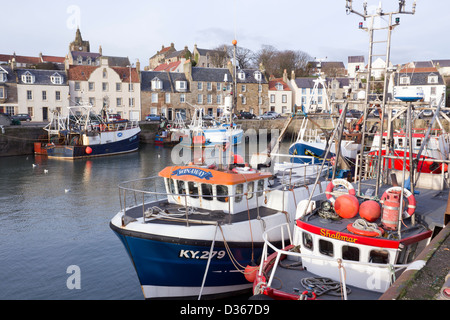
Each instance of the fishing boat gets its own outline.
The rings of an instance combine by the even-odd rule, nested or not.
[[[137,151],[139,147],[139,135],[141,131],[137,121],[121,120],[119,121],[107,122],[100,116],[93,113],[91,105],[83,105],[81,106],[69,107],[69,116],[64,119],[58,116],[54,119],[44,128],[48,133],[49,140],[45,147],[48,158],[69,160],[105,156],[127,153]]]
[[[204,120],[205,116],[203,108],[196,106],[191,122],[186,129],[180,143],[183,147],[192,148],[196,147],[213,148],[216,146],[223,146],[224,144],[235,145],[239,145],[242,141],[244,133],[242,127],[233,122],[230,104],[231,104],[231,97],[225,97],[225,107],[223,116],[217,121],[214,119],[208,120]]]
[[[235,160],[240,158],[225,154],[217,159],[233,159],[232,163],[217,160],[213,163],[208,162],[179,166],[168,166],[155,177],[122,183],[119,187],[121,210],[110,222],[110,226],[122,242],[134,266],[146,299],[220,298],[251,291],[252,283],[245,278],[249,267],[255,266],[262,254],[263,244],[262,234],[266,230],[281,223],[293,221],[297,201],[304,199],[310,195],[311,180],[309,176],[286,178],[292,175],[290,169],[274,173],[265,161],[257,167]],[[282,236],[271,239],[276,243],[286,239]],[[317,177],[318,165],[314,171],[309,171],[312,177]]]
[[[167,146],[172,146],[178,144],[185,137],[186,137],[188,132],[187,127],[180,112],[177,112],[174,123],[170,123],[166,120],[161,121],[160,127],[156,135],[155,142],[156,145]]]
[[[398,276],[405,270],[422,268],[424,264],[413,260],[430,241],[435,231],[444,227],[444,213],[449,199],[448,191],[420,188],[416,188],[415,183],[408,184],[406,178],[406,161],[402,162],[400,181],[390,168],[381,166],[384,157],[379,153],[358,155],[356,179],[352,181],[335,178],[336,167],[324,193],[314,196],[316,185],[312,190],[311,196],[298,204],[295,218],[294,231],[290,233],[291,227],[287,222],[266,231],[263,236],[265,243],[262,260],[258,270],[254,275],[254,299],[299,300],[332,299],[377,299],[388,290]],[[384,30],[388,32],[389,38],[392,30],[392,14],[383,13],[381,6],[374,15],[358,14],[371,21],[369,31]],[[410,99],[400,100],[396,106],[407,113],[405,141],[403,151],[412,153],[412,123],[411,118],[412,104]],[[372,21],[382,15],[389,15],[389,28],[377,28]],[[289,233],[289,241],[278,247],[272,240],[275,235]],[[333,132],[332,140],[342,132],[344,117],[342,113],[337,126]],[[377,172],[369,172],[364,165],[372,161],[376,163]],[[347,1],[347,11],[358,13],[353,10],[351,1]],[[365,114],[374,102],[368,100],[365,107]],[[331,153],[329,145],[324,155],[325,159]],[[387,106],[383,104],[382,108],[391,111],[392,106]],[[344,113],[349,105],[347,101],[344,107]],[[388,54],[386,65],[390,64]],[[371,37],[371,50],[374,43]],[[411,177],[415,168],[411,168]],[[446,178],[442,176],[444,186]],[[369,62],[369,73],[372,66]]]

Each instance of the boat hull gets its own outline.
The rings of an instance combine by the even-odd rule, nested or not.
[[[203,298],[215,299],[240,294],[251,289],[252,284],[247,281],[242,273],[236,269],[235,263],[230,258],[229,253],[238,260],[239,264],[245,266],[252,263],[252,257],[261,257],[263,243],[251,243],[247,242],[233,243],[227,243],[228,247],[222,242],[216,242],[210,256],[212,241],[202,240],[195,240],[165,237],[156,235],[134,232],[120,228],[111,223],[111,228],[123,243],[134,266],[142,287],[143,292],[146,299],[189,299],[198,298],[201,292]],[[209,266],[203,289],[202,285],[209,262]]]
[[[49,158],[69,160],[96,157],[107,156],[137,151],[139,147],[139,133],[126,139],[104,144],[86,145],[48,145],[47,148],[47,154]]]

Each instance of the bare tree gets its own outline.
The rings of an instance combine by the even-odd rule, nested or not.
[[[304,76],[307,72],[307,64],[311,57],[306,53],[299,50],[295,51],[291,50],[278,51],[275,47],[268,45],[263,45],[261,50],[257,53],[255,59],[258,64],[262,63],[268,75],[273,75],[276,77],[281,77],[286,69],[290,74],[291,70],[295,72],[296,76]]]
[[[209,55],[211,64],[216,68],[221,68],[226,67],[228,59],[229,59],[227,48],[224,44],[212,50],[208,53]]]
[[[236,62],[237,66],[241,69],[246,69],[255,67],[254,66],[255,54],[252,50],[242,47],[238,45],[236,48]],[[231,60],[234,58],[234,47],[230,45],[225,45],[225,44],[221,46],[218,47],[223,49],[225,47],[227,51],[228,58]]]

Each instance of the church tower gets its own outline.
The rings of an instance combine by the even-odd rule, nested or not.
[[[81,29],[77,28],[75,39],[74,41],[70,43],[69,49],[72,53],[72,51],[83,52],[90,52],[90,45],[89,41],[83,41],[80,30]]]

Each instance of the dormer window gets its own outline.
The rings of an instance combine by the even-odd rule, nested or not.
[[[438,82],[438,76],[434,74],[430,74],[428,77],[428,84],[437,84]]]
[[[0,73],[0,82],[6,82],[7,80],[7,73],[1,72]]]
[[[238,74],[238,79],[241,80],[245,80],[246,76],[245,77],[245,73],[244,71],[240,71]]]
[[[60,85],[63,84],[63,80],[62,76],[58,73],[56,73],[51,76],[51,82],[56,85]]]
[[[403,85],[409,85],[410,83],[410,77],[408,76],[401,76],[400,79],[400,84]]]
[[[82,65],[83,61],[83,59],[80,55],[77,59],[77,61],[78,65]]]
[[[277,83],[276,85],[276,89],[279,91],[281,91],[285,88],[284,87],[281,83]]]
[[[87,60],[87,65],[92,65],[92,61],[91,57],[88,57]]]
[[[21,78],[22,78],[22,82],[28,84],[33,84],[35,81],[35,76],[31,74],[31,73],[27,71],[25,74],[23,74]]]
[[[187,90],[187,82],[185,81],[176,81],[176,89],[177,91],[181,91],[183,92]]]
[[[163,85],[162,81],[158,78],[157,77],[155,78],[151,81],[151,86],[152,90],[159,90],[163,89]]]
[[[254,74],[254,76],[255,80],[260,81],[262,80],[262,73],[260,71],[256,71]]]

